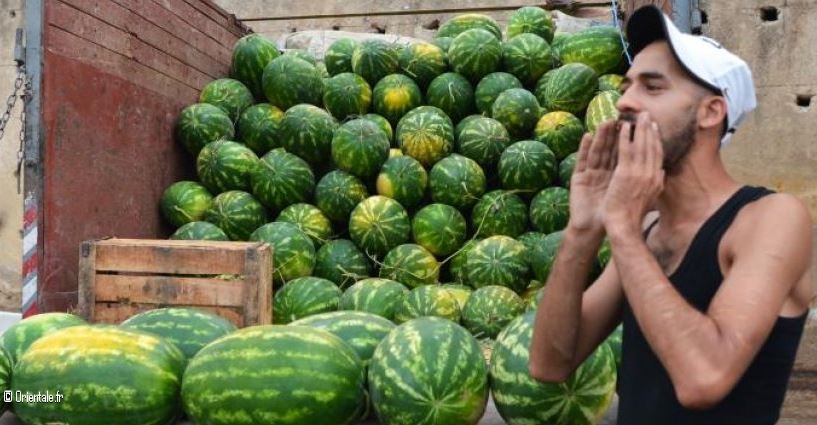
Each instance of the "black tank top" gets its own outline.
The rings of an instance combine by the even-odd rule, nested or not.
[[[796,318],[778,317],[770,335],[745,373],[728,396],[711,410],[695,411],[684,408],[679,402],[668,374],[650,347],[638,325],[629,304],[625,301],[623,316],[622,362],[619,374],[618,388],[619,400],[618,425],[649,424],[739,425],[774,424],[778,419],[807,314]],[[745,186],[740,189],[719,208],[701,227],[693,239],[677,270],[668,279],[691,305],[703,312],[707,310],[723,279],[718,260],[718,248],[720,240],[742,207],[772,192],[765,188]]]

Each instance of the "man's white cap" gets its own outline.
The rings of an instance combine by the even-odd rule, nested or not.
[[[727,105],[727,130],[720,143],[727,143],[740,124],[756,106],[756,96],[751,72],[747,64],[741,59],[710,38],[682,33],[673,23],[670,18],[654,5],[648,5],[636,10],[629,19],[627,26],[627,37],[635,55],[652,42],[665,39],[679,64],[700,84],[723,96]]]

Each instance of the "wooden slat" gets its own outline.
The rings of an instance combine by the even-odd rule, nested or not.
[[[96,253],[95,244],[90,241],[86,241],[80,244],[80,256],[78,274],[78,281],[81,282],[78,289],[78,310],[77,314],[84,318],[87,321],[92,321],[94,316],[96,277]]]
[[[153,309],[158,308],[156,304],[126,304],[100,303],[96,305],[96,314],[94,318],[94,323],[118,324],[136,314]],[[236,309],[224,307],[195,307],[201,310],[214,313],[230,321],[238,327],[244,327],[243,317]]]
[[[244,304],[245,308],[244,313],[244,319],[245,323],[261,324],[268,324],[272,322],[272,307],[271,303],[272,297],[272,269],[270,266],[272,263],[272,252],[268,249],[246,250],[244,278],[245,280]]]
[[[186,245],[178,243],[183,241],[170,241],[157,246],[155,240],[153,245],[146,242],[129,244],[121,240],[116,242],[104,241],[97,246],[96,267],[98,271],[113,271],[135,273],[194,274],[232,274],[239,275],[244,273],[243,263],[246,249],[253,244],[245,244],[243,249],[231,243],[227,243],[221,248],[216,244],[194,244]]]
[[[107,302],[137,303],[164,305],[241,307],[245,306],[243,297],[245,284],[244,280],[223,280],[211,278],[187,278],[163,276],[141,276],[96,274],[95,299],[96,304]]]
[[[215,22],[192,6],[186,2],[181,0],[152,0],[173,13],[188,25],[197,28],[221,45],[231,50],[237,38],[237,34],[229,30],[223,26]]]
[[[189,5],[204,15],[208,17],[214,22],[227,29],[235,35],[240,36],[247,33],[247,28],[239,21],[237,19],[234,14],[229,13],[209,0],[184,0]]]

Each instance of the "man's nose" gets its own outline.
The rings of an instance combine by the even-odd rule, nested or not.
[[[636,113],[640,112],[640,103],[635,95],[635,91],[633,88],[629,88],[624,91],[619,99],[616,104],[616,106],[619,112],[629,112]]]

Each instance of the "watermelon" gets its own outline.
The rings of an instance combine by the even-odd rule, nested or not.
[[[312,198],[315,186],[315,177],[309,165],[299,157],[281,148],[277,148],[270,151],[260,159],[259,164],[251,175],[252,192],[262,204],[274,211],[279,211],[293,204],[307,201]]]
[[[399,61],[401,72],[415,81],[420,88],[426,88],[431,80],[446,71],[448,67],[447,60],[446,51],[434,44],[425,42],[418,42],[407,46],[400,54]]]
[[[564,64],[577,63],[582,63],[591,67],[597,75],[602,75],[617,69],[624,58],[623,41],[621,32],[614,26],[598,26],[585,29],[572,34],[560,47],[559,52],[560,61]]]
[[[313,315],[294,321],[289,325],[296,326],[307,326],[325,330],[340,338],[354,349],[364,364],[368,364],[377,346],[388,333],[396,327],[394,323],[384,318],[374,314],[360,311],[336,311]]]
[[[305,61],[309,63],[314,66],[317,66],[318,63],[316,57],[312,53],[305,49],[293,48],[283,50],[283,55],[288,55],[296,57]]]
[[[425,193],[428,182],[428,174],[420,162],[409,156],[397,156],[388,159],[384,163],[376,180],[376,189],[378,194],[395,200],[405,207],[412,208],[418,204],[422,199]]]
[[[369,278],[360,280],[345,290],[340,300],[339,305],[339,310],[352,310],[368,312],[385,318],[389,320],[393,320],[397,306],[401,303],[403,298],[410,291],[402,284],[392,280],[377,278]]]
[[[542,116],[536,124],[534,131],[534,136],[537,141],[544,143],[551,149],[559,161],[578,150],[585,129],[580,119],[568,112],[560,111],[548,113]]]
[[[348,72],[344,72],[335,75],[325,81],[323,96],[323,100],[327,110],[336,118],[341,121],[346,119],[351,116],[356,116],[366,114],[372,102],[372,90],[368,83],[361,76]]]
[[[416,213],[412,220],[412,235],[415,242],[436,256],[449,256],[459,249],[464,242],[467,235],[467,226],[465,218],[456,208],[445,204],[434,203],[425,206]]]
[[[469,210],[483,194],[486,188],[486,180],[484,172],[478,163],[467,157],[457,154],[451,154],[434,165],[429,174],[429,184],[431,191],[431,197],[434,202],[448,204],[462,211]]]
[[[446,54],[446,62],[447,60],[447,53],[454,38],[448,36],[442,37],[436,36],[432,41],[433,44],[441,48]]]
[[[327,71],[331,77],[343,73],[353,73],[351,60],[354,50],[357,46],[358,42],[350,38],[344,38],[338,39],[330,44],[324,55],[324,61]]]
[[[371,265],[367,257],[350,240],[344,239],[338,239],[326,242],[316,253],[316,264],[313,273],[314,276],[324,278],[333,282],[340,288],[347,288],[355,282],[371,275]]]
[[[456,253],[451,256],[449,267],[449,273],[454,281],[455,283],[464,284],[469,284],[468,282],[466,266],[468,254],[479,241],[478,239],[468,239]]]
[[[534,261],[534,250],[545,242],[547,235],[541,232],[529,231],[517,237],[517,240],[521,242],[525,245],[525,255],[531,270],[534,270],[535,266]]]
[[[87,324],[85,320],[78,316],[72,314],[57,312],[42,313],[26,317],[6,329],[0,336],[0,349],[6,353],[12,367],[16,366],[20,358],[28,349],[31,344],[42,337],[50,334],[62,329],[69,327]]]
[[[526,305],[526,311],[533,311],[537,310],[545,291],[544,287],[533,288],[529,287],[526,291],[523,297],[525,301]]]
[[[332,238],[334,232],[331,221],[315,206],[307,203],[298,203],[289,206],[283,209],[278,216],[275,221],[286,222],[294,224],[311,239],[315,247],[319,247]]]
[[[574,34],[569,32],[559,31],[557,27],[557,30],[554,34],[552,41],[550,42],[552,51],[553,51],[555,59],[560,62],[560,51],[562,47],[570,38]]]
[[[188,361],[206,345],[217,339],[236,331],[236,325],[216,314],[192,308],[169,307],[149,310],[133,315],[120,324],[121,328],[141,331],[153,334],[164,339],[179,348]]]
[[[600,76],[598,81],[599,85],[599,91],[614,91],[621,92],[621,86],[623,82],[624,76],[619,74],[605,74]]]
[[[537,244],[529,254],[534,274],[537,280],[543,282],[547,282],[548,277],[563,237],[563,231],[558,231],[549,234]]]
[[[473,289],[465,285],[461,284],[451,283],[441,285],[441,287],[450,293],[456,300],[459,308],[462,311],[468,299],[472,293]]]
[[[623,329],[620,323],[608,337],[605,341],[606,345],[608,345],[613,353],[616,367],[616,370],[619,370],[621,366],[621,359],[622,353],[621,349],[623,336]]]
[[[175,137],[191,155],[197,156],[202,148],[209,143],[217,140],[228,139],[233,139],[235,135],[235,129],[232,120],[228,114],[216,106],[206,103],[198,103],[185,107],[180,113],[174,127]]]
[[[377,173],[388,157],[390,145],[387,135],[373,122],[363,119],[354,119],[343,124],[335,131],[331,144],[331,153],[334,164],[340,169],[361,178],[371,177]]]
[[[476,288],[493,285],[504,286],[516,292],[522,291],[528,284],[526,277],[529,271],[529,267],[524,244],[510,237],[502,235],[497,235],[486,238],[476,243],[472,249],[468,252],[465,267],[468,284]]]
[[[217,195],[213,200],[212,206],[205,212],[204,220],[214,224],[224,231],[231,240],[246,241],[255,230],[266,222],[267,214],[263,205],[249,193],[241,191],[229,191]]]
[[[273,299],[273,322],[277,324],[286,324],[308,316],[337,310],[339,301],[342,291],[331,281],[322,278],[309,276],[296,278],[286,283],[281,289],[277,291]]]
[[[476,203],[472,211],[471,221],[477,236],[484,237],[499,235],[505,235],[514,238],[523,233],[527,229],[528,206],[520,197],[511,191],[501,190],[495,190],[487,193]]]
[[[392,126],[386,118],[380,115],[372,113],[370,113],[362,116],[361,118],[368,120],[378,125],[381,129],[387,136],[390,142],[393,143],[394,139],[394,134]],[[391,144],[392,148],[397,145]]]
[[[594,133],[600,124],[607,121],[617,120],[619,115],[616,105],[621,95],[618,91],[600,91],[590,102],[586,111],[585,124],[588,132]]]
[[[251,234],[249,240],[269,243],[273,248],[273,282],[279,284],[297,278],[311,275],[315,265],[315,249],[309,237],[293,224],[284,222],[271,222],[260,227]]]
[[[576,161],[577,157],[577,153],[575,152],[564,158],[559,165],[559,178],[560,182],[563,187],[569,188],[570,184],[570,180],[572,176]]]
[[[281,146],[291,153],[295,154],[313,165],[320,165],[331,157],[331,142],[333,134],[339,123],[326,111],[315,106],[306,104],[299,104],[287,110],[281,123]]]
[[[432,106],[421,106],[408,112],[398,123],[396,127],[395,137],[398,145],[405,155],[411,156],[417,160],[425,167],[430,167],[450,153],[454,147],[454,130],[452,121],[443,110]]]
[[[538,35],[530,33],[524,33],[516,36],[503,43],[502,48],[502,62],[505,70],[519,78],[522,83],[529,87],[533,87],[544,73],[548,71],[554,67],[554,60],[552,52],[549,45],[546,40]]]
[[[207,83],[199,94],[199,102],[211,104],[218,107],[228,114],[234,122],[238,120],[243,111],[254,104],[254,97],[250,89],[241,82],[235,79],[227,78],[220,78]]]
[[[609,262],[612,256],[612,248],[609,239],[605,238],[602,243],[597,254],[597,261],[601,269],[605,268]]]
[[[10,388],[11,380],[11,376],[12,368],[10,359],[8,354],[4,350],[0,349],[0,391],[6,392]],[[7,404],[4,397],[4,401],[0,401],[0,412],[4,412],[7,406],[5,405]]]
[[[242,329],[207,346],[190,362],[182,382],[181,393],[184,407],[190,418],[197,424],[223,425],[258,425],[276,423],[295,425],[353,425],[360,418],[366,407],[364,364],[353,348],[328,331],[307,326],[264,325]]]
[[[474,13],[469,13],[465,14],[459,14],[444,22],[440,27],[435,35],[437,39],[445,37],[449,37],[454,38],[465,31],[476,28],[480,28],[487,31],[493,35],[497,40],[501,40],[502,36],[501,30],[497,22],[492,18],[486,15]]]
[[[448,51],[448,59],[452,70],[464,76],[476,84],[482,78],[488,74],[498,70],[502,57],[502,47],[499,38],[488,31],[480,28],[474,28],[461,33],[454,38]]]
[[[554,68],[544,73],[539,79],[536,83],[533,93],[539,102],[541,108],[542,106],[543,111],[548,111],[546,107],[547,103],[546,97],[546,93],[547,85],[551,77],[558,73],[557,72],[558,68]]]
[[[280,146],[280,125],[284,115],[283,111],[273,105],[266,103],[260,103],[249,107],[242,112],[237,124],[238,139],[251,149],[258,155],[264,155],[269,151]]]
[[[198,176],[204,186],[214,193],[221,193],[230,190],[249,190],[251,175],[259,164],[259,159],[254,152],[242,144],[233,141],[223,140],[218,140],[203,147],[198,156],[196,164]]]
[[[501,154],[498,165],[498,172],[501,184],[504,189],[533,193],[551,185],[556,180],[557,168],[557,161],[554,153],[543,143],[532,140],[525,140],[514,143]]]
[[[470,120],[462,126],[461,131],[457,139],[457,149],[458,153],[475,161],[481,166],[489,169],[494,167],[499,159],[502,153],[511,143],[511,138],[505,126],[499,121],[493,118],[483,117],[480,117]]]
[[[160,200],[160,209],[163,217],[174,227],[178,227],[188,223],[201,220],[205,212],[212,204],[213,196],[206,187],[195,181],[181,181],[171,184],[163,193]]]
[[[315,198],[316,206],[331,220],[335,222],[347,222],[352,211],[357,205],[367,197],[368,193],[365,185],[356,177],[350,174],[340,170],[334,170],[323,176],[318,182],[315,189]]]
[[[405,295],[395,310],[395,322],[399,324],[420,317],[433,316],[447,319],[453,322],[459,322],[461,313],[457,300],[448,290],[444,289],[439,285],[423,285],[415,288]]]
[[[543,106],[549,111],[564,111],[577,115],[581,114],[597,91],[598,85],[598,75],[587,65],[580,63],[569,63],[558,68],[548,77],[544,92],[545,102]]]
[[[264,70],[262,78],[263,89],[267,99],[272,104],[283,110],[302,103],[317,105],[321,104],[323,89],[323,80],[319,72],[313,64],[294,55],[282,55],[269,62]]]
[[[396,125],[403,116],[409,111],[423,104],[423,96],[420,87],[410,78],[405,75],[399,74],[390,74],[378,81],[374,88],[374,101],[373,108],[374,112],[384,117],[389,121],[391,125]]]
[[[496,99],[492,106],[491,113],[492,117],[501,123],[511,135],[517,138],[528,138],[539,120],[540,114],[540,107],[537,99],[532,93],[524,89],[514,88],[502,92]]]
[[[432,80],[428,86],[426,94],[427,104],[439,108],[447,114],[453,122],[457,122],[468,115],[473,113],[475,105],[475,98],[474,89],[471,83],[463,76],[459,74],[451,72],[447,72],[439,75]]]
[[[513,12],[508,19],[507,34],[508,39],[512,39],[521,34],[529,33],[535,34],[544,39],[549,43],[553,40],[556,25],[552,16],[549,12],[540,7],[528,6],[524,6]]]
[[[231,61],[230,76],[242,82],[252,93],[257,100],[261,100],[265,97],[263,88],[262,79],[263,73],[268,63],[279,56],[280,54],[275,43],[260,34],[254,33],[241,37],[233,46]]]
[[[397,202],[392,199],[382,196],[376,195],[365,199],[353,209],[349,219],[349,233],[352,241],[366,253],[372,256],[381,257],[387,254],[389,250],[408,241],[410,236],[410,222],[406,210]]]
[[[410,288],[437,283],[439,276],[439,271],[440,267],[434,255],[420,245],[408,243],[400,245],[390,250],[384,258],[379,273],[380,277],[400,282]]]
[[[351,59],[352,71],[361,76],[372,86],[385,76],[397,72],[399,65],[399,53],[397,48],[392,44],[382,40],[376,39],[368,39],[358,43],[354,49]]]
[[[495,338],[504,327],[526,309],[521,297],[507,287],[490,285],[482,287],[474,291],[467,300],[462,312],[462,323],[476,338]]]
[[[531,378],[529,370],[529,350],[536,312],[531,311],[513,320],[499,335],[494,346],[490,369],[491,391],[499,414],[509,424],[533,424],[588,425],[598,423],[613,399],[616,383],[616,370],[612,352],[607,344],[603,344],[582,363],[566,382],[558,384],[541,383]]]
[[[567,224],[569,217],[569,191],[561,187],[551,187],[542,190],[534,196],[530,204],[530,221],[535,229],[540,232],[547,234],[563,229]]]
[[[81,325],[64,329],[45,336],[33,343],[19,359],[12,376],[11,390],[25,394],[49,394],[56,397],[58,402],[39,402],[34,397],[14,403],[14,411],[17,418],[25,424],[42,424],[73,423],[87,425],[162,425],[175,422],[180,414],[179,392],[185,357],[172,343],[153,335],[109,325],[99,326]]]
[[[515,75],[505,72],[493,72],[482,78],[477,85],[475,91],[475,99],[477,110],[482,114],[490,114],[493,103],[499,95],[506,90],[513,88],[523,88],[522,82]]]
[[[454,133],[455,135],[455,140],[458,140],[464,127],[469,123],[479,118],[486,117],[481,114],[471,114],[460,120],[455,127]]]
[[[379,422],[385,425],[409,424],[423,425],[440,424],[463,425],[476,425],[485,411],[489,393],[486,369],[479,343],[461,325],[435,317],[423,317],[405,323],[389,333],[375,350],[369,368],[369,390]]]
[[[229,241],[229,238],[224,231],[214,224],[204,221],[194,221],[183,225],[176,230],[170,237],[171,240],[202,240],[225,241]]]

